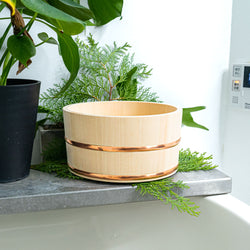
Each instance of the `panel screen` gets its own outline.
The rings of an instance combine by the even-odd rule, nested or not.
[[[245,66],[244,69],[244,76],[243,83],[243,87],[248,88],[250,88],[250,68],[249,66]]]

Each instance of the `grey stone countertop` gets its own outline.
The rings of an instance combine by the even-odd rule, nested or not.
[[[129,184],[115,184],[91,181],[87,180],[71,180],[56,177],[50,174],[40,172],[35,170],[31,170],[30,175],[25,179],[10,183],[0,184],[0,214],[5,214],[30,212],[55,209],[72,208],[87,206],[91,206],[132,202],[155,200],[149,195],[142,196],[136,189],[136,187]],[[180,195],[187,196],[198,196],[222,194],[231,192],[232,184],[231,178],[219,170],[214,169],[207,171],[179,172],[173,176],[174,181],[181,180],[189,186],[189,189],[181,190],[176,190]]]

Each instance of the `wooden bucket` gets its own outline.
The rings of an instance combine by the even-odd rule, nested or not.
[[[172,106],[164,104],[143,102],[117,101],[110,102],[95,102],[81,103],[69,105],[63,108],[68,164],[72,173],[85,178],[99,181],[133,183],[161,179],[169,176],[173,174],[177,171],[178,163],[180,134],[182,117],[182,110]]]

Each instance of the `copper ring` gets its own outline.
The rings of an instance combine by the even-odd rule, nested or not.
[[[65,137],[66,142],[71,145],[73,146],[91,150],[101,151],[112,152],[132,152],[149,151],[165,149],[174,147],[179,144],[181,138],[173,142],[167,144],[163,144],[151,146],[133,147],[122,147],[104,146],[94,145],[82,143],[70,140],[66,138]]]
[[[123,181],[128,181],[145,180],[155,178],[163,177],[169,175],[173,173],[178,169],[178,165],[172,168],[162,172],[150,174],[140,175],[133,176],[121,175],[109,175],[93,173],[77,169],[74,168],[68,164],[69,167],[71,172],[79,176],[88,178],[93,179],[104,180]]]

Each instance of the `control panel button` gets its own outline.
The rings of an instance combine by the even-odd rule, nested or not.
[[[232,83],[232,91],[239,92],[240,90],[240,80],[233,80]]]
[[[236,77],[241,77],[242,73],[242,66],[240,65],[234,65],[233,68],[233,76]]]

